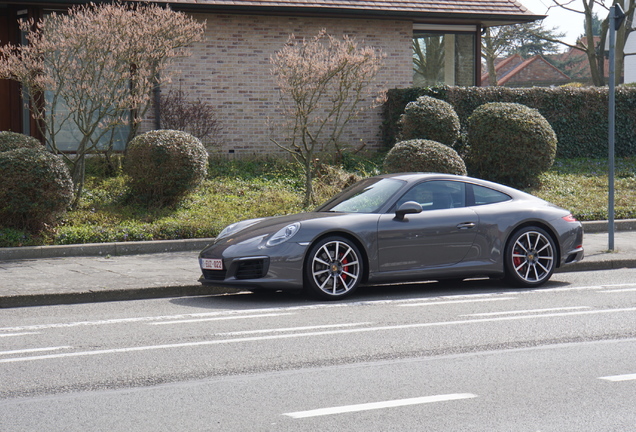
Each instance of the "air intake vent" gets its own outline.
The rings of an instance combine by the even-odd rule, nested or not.
[[[250,260],[240,261],[235,275],[236,279],[255,279],[264,277],[265,269],[265,264],[263,259],[256,259]]]

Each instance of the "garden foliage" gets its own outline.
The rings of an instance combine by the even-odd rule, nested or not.
[[[426,95],[449,102],[458,114],[462,126],[462,130],[466,130],[467,120],[477,107],[490,102],[504,102],[519,103],[538,110],[551,125],[558,139],[557,158],[603,158],[608,156],[608,89],[600,87],[520,88],[492,87],[443,87],[397,89],[389,90],[384,108],[383,138],[385,145],[389,147],[399,140],[399,120],[407,104],[421,96]],[[619,87],[616,91],[616,157],[636,156],[636,88],[628,87]]]
[[[406,105],[404,113],[400,119],[401,132],[400,134],[401,140],[420,139],[425,139],[435,141],[453,147],[460,137],[460,123],[459,118],[452,106],[447,102],[428,96],[420,96],[416,101],[410,102]]]
[[[68,169],[60,157],[54,155],[47,151],[40,144],[40,148],[29,148],[25,147],[7,151],[0,152],[0,219],[0,226],[36,231],[49,224],[53,224],[68,208],[72,201],[73,195],[73,186]]]
[[[550,169],[555,159],[557,140],[555,134],[547,120],[536,110],[520,104],[510,103],[488,103],[477,108],[469,118],[467,134],[469,150],[466,162],[471,175],[516,187],[523,188],[537,183],[539,174]]]
[[[356,40],[345,35],[341,39],[330,35],[324,29],[311,39],[297,38],[292,34],[285,45],[271,58],[272,71],[281,95],[280,104],[288,123],[281,125],[281,137],[272,136],[272,141],[295,158],[301,165],[305,173],[305,204],[314,203],[313,181],[318,156],[325,155],[342,155],[346,147],[341,138],[347,126],[364,107],[365,98],[370,104],[374,91],[370,85],[379,71],[384,54],[371,46],[359,46]]]
[[[124,4],[116,2],[81,5],[72,7],[64,14],[52,13],[37,21],[32,19],[22,21],[20,25],[28,43],[16,45],[8,44],[0,47],[0,78],[17,80],[30,95],[47,95],[29,106],[48,148],[64,157],[70,167],[75,187],[75,205],[81,196],[85,175],[85,156],[96,151],[112,152],[113,136],[116,128],[129,127],[128,139],[132,138],[151,103],[157,85],[169,80],[175,69],[170,67],[174,58],[188,54],[188,45],[201,39],[205,24],[197,22],[183,13],[151,4]],[[77,142],[68,142],[68,130],[77,131]],[[71,155],[64,152],[66,145],[72,146],[76,153]]]
[[[0,152],[3,152],[17,149],[19,148],[44,149],[43,145],[36,139],[30,136],[18,133],[7,131],[0,131]]]
[[[143,204],[152,206],[173,205],[202,183],[207,173],[207,152],[199,139],[183,131],[167,130],[156,130],[139,135],[131,141],[124,161],[124,171],[129,177],[128,181],[134,200]]]
[[[398,142],[388,153],[384,162],[384,170],[388,173],[411,172],[433,172],[462,175],[466,175],[466,167],[464,162],[455,150],[448,146],[431,140],[416,139]]]

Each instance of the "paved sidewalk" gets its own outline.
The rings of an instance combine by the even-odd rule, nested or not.
[[[141,242],[133,244],[113,244],[41,247],[37,248],[0,248],[0,308],[167,297],[202,295],[233,291],[225,289],[202,286],[198,281],[200,273],[197,257],[198,253],[211,239],[185,241]],[[586,233],[584,238],[585,258],[582,262],[565,267],[563,271],[578,271],[612,269],[627,267],[636,269],[636,221],[617,222],[614,241],[615,252],[608,252],[609,237],[603,222],[585,224]]]

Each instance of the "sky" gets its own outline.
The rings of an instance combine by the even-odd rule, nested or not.
[[[551,29],[556,27],[558,32],[566,33],[565,41],[569,43],[574,44],[576,40],[583,32],[584,18],[583,14],[569,11],[557,6],[555,6],[548,10],[549,7],[555,3],[551,0],[516,0],[537,15],[547,14],[548,16],[543,22],[544,28]],[[572,0],[571,5],[576,9],[582,10],[582,0]],[[604,18],[605,10],[599,7],[599,17]],[[560,3],[565,3],[565,1],[560,1]]]

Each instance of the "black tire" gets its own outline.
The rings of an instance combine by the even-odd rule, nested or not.
[[[363,258],[359,250],[352,241],[342,237],[333,236],[325,238],[313,245],[309,252],[304,268],[306,285],[313,295],[319,298],[333,300],[341,299],[352,294],[359,286],[363,276],[364,264]]]
[[[514,233],[508,241],[505,252],[505,265],[506,279],[514,285],[522,287],[537,287],[548,281],[553,273],[557,263],[557,251],[555,243],[551,236],[543,229],[536,227],[526,227]]]

